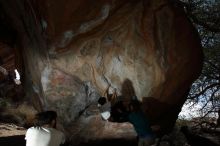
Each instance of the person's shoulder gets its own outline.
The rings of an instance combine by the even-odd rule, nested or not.
[[[53,128],[50,129],[55,133],[62,135],[65,133],[61,132],[63,131]]]
[[[54,136],[55,134],[57,138],[60,138],[61,142],[61,144],[64,144],[65,140],[65,135],[61,130],[53,128],[50,129]]]
[[[53,134],[59,137],[60,138],[61,138],[63,144],[65,141],[65,134],[61,131],[57,129],[53,128]]]
[[[34,126],[27,129],[29,130],[26,131],[41,131],[43,129],[41,127],[37,127],[36,125],[36,127]]]
[[[40,128],[41,127],[31,127],[29,128],[28,128],[26,132],[26,136],[29,135],[31,135],[35,133],[39,133],[41,131]]]
[[[33,126],[33,127],[28,128],[29,131],[38,130],[39,130],[39,127],[37,127]]]

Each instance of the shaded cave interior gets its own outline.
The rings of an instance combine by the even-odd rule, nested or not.
[[[0,48],[1,46],[0,55],[0,66],[7,70],[8,74],[7,75],[2,72],[0,73],[1,93],[0,98],[10,103],[10,106],[5,107],[5,103],[0,109],[0,121],[8,123],[14,123],[27,128],[31,126],[33,121],[32,117],[29,119],[27,117],[23,117],[26,119],[20,119],[19,114],[18,117],[12,114],[18,114],[16,113],[4,114],[5,110],[7,113],[8,108],[16,108],[20,105],[26,102],[40,111],[39,105],[34,103],[29,99],[25,93],[25,89],[24,85],[25,81],[24,73],[25,67],[23,63],[22,54],[21,50],[18,48],[20,47],[19,40],[17,33],[10,24],[4,13],[1,8],[0,10]],[[110,145],[122,145],[133,146],[137,145],[137,140],[136,135],[132,127],[129,123],[125,123],[125,124],[117,122],[113,124],[114,128],[121,128],[122,132],[124,130],[120,136],[112,137],[112,132],[108,138],[108,136],[104,138],[88,140],[83,137],[77,136],[72,139],[71,135],[74,135],[70,132],[75,130],[74,124],[69,124],[73,130],[69,131],[67,135],[69,135],[68,140],[68,144],[71,143],[88,146]],[[125,80],[122,86],[122,94],[126,96],[134,96],[135,92],[131,80]],[[95,107],[97,103],[95,103],[79,112],[79,116],[87,117],[87,114],[93,112],[95,116],[100,114]],[[143,104],[149,105],[145,107],[155,108],[155,111],[157,107],[152,105],[157,105],[166,109],[166,106],[162,103],[159,102],[153,98],[147,98],[147,100],[143,100]],[[101,125],[110,129],[112,128],[112,124],[106,124],[105,125],[106,121],[102,121],[101,117],[98,116],[98,123]],[[16,78],[15,73],[15,69],[19,70],[20,76],[21,84],[17,85],[14,80]],[[17,137],[12,139],[16,141],[20,144],[24,144],[21,139],[23,139],[23,136]],[[159,117],[155,113],[151,111],[147,115]],[[131,128],[128,130],[129,134],[126,134],[127,128]],[[8,136],[8,140],[6,137],[6,141],[10,141]],[[31,121],[21,121],[23,120],[30,120]],[[155,123],[156,120],[151,123]]]
[[[0,72],[1,102],[5,100],[11,104],[4,103],[0,110],[0,119],[4,122],[14,122],[23,126],[30,127],[33,123],[33,116],[36,112],[48,109],[52,109],[57,111],[59,120],[58,126],[65,131],[71,143],[79,144],[88,145],[114,145],[124,145],[131,146],[136,145],[136,134],[130,123],[117,123],[102,121],[97,105],[97,100],[102,94],[99,88],[96,84],[99,80],[97,82],[87,81],[90,76],[82,74],[82,79],[74,75],[74,73],[57,66],[65,59],[56,57],[63,54],[68,57],[68,51],[65,55],[65,49],[77,50],[75,46],[71,47],[58,47],[54,50],[48,49],[52,41],[47,38],[46,31],[40,28],[43,22],[39,22],[41,18],[37,16],[36,18],[32,17],[32,11],[24,9],[24,12],[19,12],[15,14],[23,6],[18,6],[19,2],[15,2],[13,6],[19,9],[15,13],[11,13],[9,8],[7,13],[3,7],[4,2],[0,2],[0,66],[8,71],[8,75],[4,75],[3,71]],[[164,90],[169,83],[169,81],[162,81],[161,90],[159,86],[153,90],[155,96],[165,93],[164,99],[154,98],[153,96],[145,97],[141,99],[144,111],[151,121],[151,125],[158,125],[162,128],[156,133],[161,136],[170,132],[174,125],[183,104],[189,91],[189,86],[199,73],[200,61],[191,62],[198,64],[198,70],[193,73],[189,73],[189,79],[183,80],[180,77],[177,83],[170,78],[172,71],[165,73],[172,84],[166,93]],[[120,94],[129,98],[136,94],[134,87],[137,83],[125,78],[121,83],[117,82],[113,83],[112,89],[116,86],[120,90]],[[46,92],[44,85],[41,85],[43,73],[47,74],[45,76],[54,76],[51,80],[51,89],[57,89],[58,95],[63,95],[63,97],[46,99],[44,96]],[[129,1],[127,6],[125,1],[116,3],[114,9],[108,11],[110,16],[114,16],[113,10],[123,10],[120,14],[127,13],[127,9],[133,9],[132,5],[139,7],[139,1]],[[97,27],[92,26],[92,32],[88,29],[86,33],[78,28],[78,33],[75,39],[72,33],[68,31],[67,42],[73,37],[78,45],[82,42],[80,39],[84,37],[87,39],[86,35],[99,34]],[[88,48],[97,45],[93,42],[79,51],[81,56],[93,55]],[[98,17],[94,20],[102,29],[106,29],[107,20],[101,26],[99,20],[98,10],[90,14],[91,16],[97,13]],[[104,47],[109,46],[108,42],[113,42],[111,37],[102,36],[100,40],[104,42]],[[20,74],[21,85],[17,85],[14,81],[16,68]],[[57,68],[49,68],[45,62],[51,62],[55,63]],[[58,88],[58,86],[62,80],[67,81],[65,86]],[[39,11],[44,12],[36,6],[32,10],[40,15]],[[71,93],[66,96],[67,92],[63,87],[68,87],[68,92],[73,89],[75,93]],[[83,71],[87,72],[91,68],[85,65]],[[104,83],[109,82],[106,76],[102,76]],[[112,17],[112,21],[119,19],[125,19],[122,17]],[[105,5],[101,12],[108,10],[108,6]],[[77,23],[84,22],[80,15]],[[116,41],[116,50],[121,47]],[[176,57],[175,50],[170,60]],[[117,56],[117,61],[122,62],[120,56]],[[139,43],[147,40],[141,39],[136,41]],[[131,44],[125,41],[125,48]],[[100,81],[101,89],[106,88]],[[158,53],[163,56],[167,50],[162,53]],[[149,81],[153,80],[149,74]],[[96,6],[97,10],[102,4]],[[151,89],[145,88],[149,93]],[[101,20],[105,18],[103,13]],[[150,64],[155,64],[151,62],[145,61]],[[116,80],[121,78],[115,76]],[[92,24],[93,21],[89,21],[89,24]],[[89,14],[85,20],[89,19]],[[126,35],[131,35],[129,31]],[[151,50],[147,53],[155,52]],[[145,86],[150,88],[150,84]],[[139,91],[143,90],[140,86]],[[133,25],[127,25],[133,28]],[[143,37],[143,34],[137,34]],[[128,61],[127,64],[133,64]],[[172,93],[171,90],[177,90]],[[58,22],[56,19],[53,23]],[[180,70],[183,75],[184,71]],[[48,90],[47,96],[50,95]],[[164,2],[160,5],[164,6]],[[159,73],[163,74],[163,70]],[[49,81],[49,77],[45,79]],[[158,93],[154,92],[158,89]],[[173,97],[173,101],[169,100]],[[174,66],[173,70],[177,69]],[[65,90],[62,94],[62,89]],[[141,70],[136,72],[143,72]],[[25,111],[24,113],[17,113]],[[195,45],[195,48],[199,46]],[[50,33],[47,34],[52,36]]]

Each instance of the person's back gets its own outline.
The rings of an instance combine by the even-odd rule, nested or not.
[[[155,140],[155,136],[150,126],[150,124],[146,116],[143,111],[142,111],[140,107],[141,105],[139,101],[137,100],[132,100],[129,106],[129,110],[130,112],[128,116],[129,123],[130,122],[133,126],[134,128],[137,133],[139,139],[138,144],[138,146],[148,146],[153,144]]]
[[[65,138],[64,134],[60,131],[56,129],[55,130],[56,124],[56,113],[52,111],[46,111],[48,112],[43,112],[37,115],[39,120],[37,126],[32,127],[27,130],[25,137],[26,142],[26,146],[59,146],[59,145],[64,143],[65,142]]]
[[[142,137],[146,137],[147,136],[152,137],[153,135],[153,133],[150,126],[149,122],[142,111],[136,111],[138,112],[134,112],[130,113],[128,117],[130,122],[132,123],[134,127],[136,132],[137,132],[138,136]]]
[[[59,145],[64,143],[65,141],[65,139],[63,133],[53,128],[36,127],[33,127],[29,128],[26,134],[26,136],[25,138],[27,142],[26,141],[26,146],[59,146]]]

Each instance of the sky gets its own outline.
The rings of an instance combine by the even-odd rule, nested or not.
[[[182,106],[182,111],[180,112],[179,117],[181,119],[191,119],[193,117],[199,117],[199,115],[200,115],[198,111],[202,106],[199,104],[197,104],[193,107],[191,107],[193,103],[188,103],[190,104],[184,104],[183,108]]]
[[[193,103],[192,102],[190,103],[185,103],[182,108],[182,111],[180,113],[178,118],[181,119],[185,119],[189,120],[196,117],[200,117],[204,115],[204,113],[202,114],[199,110],[202,108],[203,104],[201,103],[196,104],[193,106],[192,107]],[[217,119],[217,113],[214,114],[213,112],[213,114],[209,114],[210,117],[216,117]]]

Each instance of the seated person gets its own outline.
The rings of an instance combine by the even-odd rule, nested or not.
[[[29,128],[26,133],[25,138],[26,142],[26,146],[60,146],[60,144],[64,144],[65,140],[64,133],[56,129],[56,121],[57,115],[55,111],[46,111],[37,114],[36,117],[37,123],[36,121],[36,126]]]

